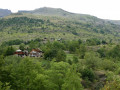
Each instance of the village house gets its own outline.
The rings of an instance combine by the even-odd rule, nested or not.
[[[31,49],[33,50],[29,53],[30,57],[42,57],[43,55],[43,51],[39,49]]]
[[[20,50],[15,50],[17,51],[13,54],[23,57],[25,56],[36,57],[42,57],[43,55],[43,51],[39,49],[32,49],[32,51],[30,53],[26,50],[23,51],[19,49]]]
[[[15,50],[17,51],[13,54],[23,57],[24,56],[28,56],[29,54],[27,50],[21,51],[23,50],[18,49],[20,50]]]
[[[16,50],[15,55],[22,56],[20,57],[24,56],[24,52],[23,51],[19,49],[20,50]]]

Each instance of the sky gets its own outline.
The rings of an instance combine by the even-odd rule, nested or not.
[[[60,8],[70,12],[83,14],[87,14],[95,16],[99,18],[106,19],[116,20],[120,20],[120,0],[1,0],[0,3],[0,8],[4,9],[8,9],[12,11],[13,12],[17,12],[19,10],[33,10],[38,8],[45,7]]]

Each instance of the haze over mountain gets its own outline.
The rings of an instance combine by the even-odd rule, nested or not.
[[[0,17],[2,17],[10,15],[12,13],[11,10],[5,9],[0,9]]]

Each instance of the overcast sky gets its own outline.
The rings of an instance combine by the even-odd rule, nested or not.
[[[46,7],[61,8],[70,12],[78,13],[87,14],[93,15],[103,19],[109,19],[116,20],[120,20],[120,0],[1,0],[0,3],[0,8],[7,9],[9,9],[13,12],[17,12],[19,10],[31,10],[42,7]]]

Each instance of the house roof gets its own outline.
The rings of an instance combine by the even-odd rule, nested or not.
[[[30,53],[42,52],[42,50],[38,49],[32,49],[32,51]]]
[[[32,51],[31,53],[38,53],[36,51]]]
[[[23,50],[18,49],[20,50],[16,50],[16,52],[21,52]]]

